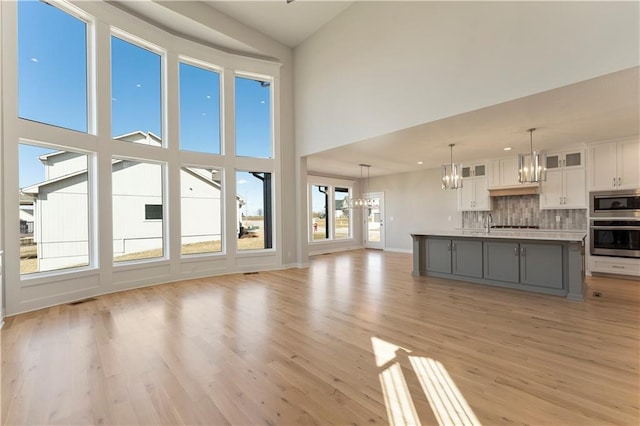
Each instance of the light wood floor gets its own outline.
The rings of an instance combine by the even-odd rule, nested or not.
[[[2,333],[2,424],[383,424],[456,422],[454,413],[483,424],[584,425],[639,424],[639,320],[640,282],[599,278],[588,279],[589,297],[583,304],[556,297],[411,275],[411,255],[364,250],[314,257],[308,269],[233,275],[186,281],[109,295],[76,306],[66,305],[8,318]],[[469,409],[443,413],[448,403]],[[590,296],[593,290],[602,291],[601,299]]]

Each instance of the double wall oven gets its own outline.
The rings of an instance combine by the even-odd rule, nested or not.
[[[592,192],[590,198],[590,254],[597,255],[621,257],[640,258],[640,189],[634,190]]]

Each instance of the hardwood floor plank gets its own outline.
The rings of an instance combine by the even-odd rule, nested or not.
[[[640,423],[640,282],[601,277],[587,277],[587,298],[583,304],[557,297],[435,278],[411,276],[412,255],[368,250],[361,250],[314,257],[309,268],[203,278],[106,295],[80,305],[62,305],[5,319],[2,331],[1,424],[164,424],[243,425],[266,424],[385,424],[408,413],[396,413],[389,395],[408,398],[422,424],[437,424],[440,413],[422,386],[428,379],[453,400],[458,409],[467,405],[474,413],[456,413],[468,419],[475,415],[481,424],[635,425]]]

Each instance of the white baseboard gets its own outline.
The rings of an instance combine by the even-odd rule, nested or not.
[[[282,269],[301,269],[308,268],[310,265],[310,263],[306,262],[302,263],[292,263],[283,265]]]
[[[401,253],[405,253],[412,254],[413,253],[412,249],[393,248],[384,248],[384,251],[395,252]]]
[[[309,251],[308,255],[311,257],[312,256],[321,255],[325,254],[341,252],[362,249],[365,247],[363,246],[355,246],[351,247],[331,248],[327,248],[322,250],[312,251],[314,252]]]

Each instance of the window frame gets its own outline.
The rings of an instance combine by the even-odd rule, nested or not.
[[[354,237],[354,226],[352,210],[350,208],[349,230],[347,238],[336,238],[335,196],[336,192],[335,188],[348,189],[348,197],[352,197],[354,182],[345,180],[315,176],[309,176],[307,183],[307,241],[309,245],[348,242],[353,241]],[[328,238],[313,240],[313,225],[314,221],[313,214],[313,186],[324,186],[328,188],[328,198],[329,202],[326,209],[326,226],[330,230]]]
[[[50,0],[51,6],[65,9],[69,6],[81,10],[89,34],[87,39],[88,133],[83,133],[19,118],[17,112],[17,73],[13,66],[17,58],[16,2],[0,2],[0,17],[3,33],[0,39],[2,64],[0,142],[3,155],[0,159],[4,172],[0,183],[4,194],[1,237],[5,259],[5,282],[16,283],[6,287],[6,313],[10,315],[72,300],[75,295],[89,296],[152,284],[215,274],[232,273],[280,265],[285,257],[276,241],[282,237],[280,207],[282,201],[280,172],[283,167],[276,159],[280,156],[280,63],[276,60],[260,59],[227,52],[205,42],[197,42],[169,32],[105,2],[81,2],[71,6],[63,0]],[[95,225],[90,232],[92,266],[88,269],[45,272],[37,277],[21,277],[15,265],[19,263],[19,226],[11,227],[9,223],[18,223],[18,175],[17,156],[19,141],[38,145],[43,139],[65,151],[84,152],[90,155],[94,178],[90,191],[90,223]],[[223,237],[227,244],[226,255],[240,260],[194,256],[180,257],[180,235],[180,201],[177,174],[182,163],[196,163],[205,167],[265,171],[272,176],[273,248],[238,253],[232,240],[236,227],[228,209],[235,196],[235,179],[225,181]],[[176,119],[178,108],[178,63],[185,57],[215,65],[221,69],[221,129],[231,129],[234,123],[233,76],[237,73],[271,80],[270,133],[272,158],[235,158],[233,131],[221,138],[221,155],[207,155],[179,151],[179,127]],[[165,164],[163,203],[164,207],[163,258],[151,258],[140,261],[113,262],[113,240],[111,161],[112,157]],[[112,35],[161,55],[162,148],[113,140],[111,130],[111,39]]]
[[[160,147],[155,147],[142,144],[136,144],[152,149],[156,148],[167,149],[169,144],[168,105],[167,80],[168,76],[167,67],[167,50],[160,47],[142,38],[125,31],[115,26],[110,26],[109,47],[110,58],[109,65],[109,97],[111,122],[109,123],[110,135],[111,139],[115,141],[115,136],[113,133],[113,77],[112,73],[113,67],[113,46],[112,41],[114,37],[138,47],[159,55],[160,59],[160,125],[161,135],[159,135],[161,142]]]
[[[229,214],[226,208],[226,194],[227,190],[225,169],[218,166],[205,166],[194,164],[182,164],[179,168],[208,168],[217,170],[221,174],[221,179],[220,183],[221,187],[220,202],[220,219],[221,247],[220,251],[216,251],[196,253],[182,253],[182,248],[183,244],[182,240],[184,237],[184,231],[182,227],[182,200],[183,198],[180,190],[179,199],[181,213],[180,224],[180,257],[183,259],[190,259],[213,256],[218,257],[227,255],[226,221]],[[182,188],[182,182],[180,177],[179,187]]]
[[[177,123],[178,127],[178,149],[182,152],[187,152],[225,157],[225,140],[224,111],[224,101],[223,97],[224,87],[224,70],[220,67],[210,63],[183,55],[178,55],[177,61],[178,69],[178,96],[177,100],[178,112],[178,119]],[[218,83],[218,104],[219,114],[218,118],[219,136],[219,153],[213,153],[183,149],[181,142],[182,135],[181,130],[181,97],[180,72],[180,64],[184,64],[212,72],[217,73],[219,78]]]
[[[96,203],[97,199],[96,186],[96,156],[94,152],[83,150],[54,143],[20,137],[18,140],[17,147],[24,144],[29,146],[66,152],[70,152],[86,156],[87,166],[87,244],[88,258],[87,265],[43,271],[26,274],[19,273],[19,282],[30,282],[72,274],[81,274],[96,270],[99,266],[97,255],[97,224],[96,217],[97,207]],[[69,129],[63,129],[69,132],[76,132]]]
[[[44,3],[61,11],[85,23],[86,86],[86,117],[87,129],[85,132],[47,123],[44,123],[19,116],[19,108],[17,105],[17,120],[22,121],[31,122],[37,124],[62,129],[66,131],[76,132],[83,135],[97,135],[97,89],[96,78],[97,68],[95,60],[96,30],[96,18],[79,7],[64,0],[49,0]],[[17,30],[18,19],[17,15],[18,9],[16,1],[15,6],[16,41],[15,45],[16,53],[16,68],[17,66],[18,46],[17,42],[18,37]],[[16,69],[16,88],[19,83],[19,70]],[[19,93],[16,97],[16,104],[19,104]]]
[[[234,114],[234,134],[236,135],[233,155],[238,158],[252,158],[264,160],[275,160],[279,157],[277,155],[275,129],[275,93],[274,86],[276,82],[273,76],[264,75],[248,72],[236,70],[233,74],[233,84]],[[270,157],[260,157],[254,156],[238,155],[237,136],[237,120],[236,113],[237,109],[236,96],[236,78],[241,78],[270,83],[269,84],[269,98],[270,102],[269,109],[269,121],[270,125],[269,136],[270,139],[269,143]]]

